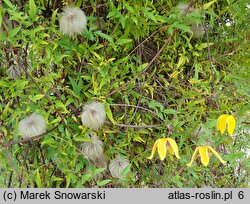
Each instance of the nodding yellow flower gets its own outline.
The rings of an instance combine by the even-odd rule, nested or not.
[[[208,166],[210,158],[209,157],[209,151],[215,155],[219,160],[219,161],[224,164],[227,162],[225,161],[224,161],[216,151],[210,146],[200,146],[196,148],[191,159],[190,163],[187,164],[187,166],[191,166],[195,159],[199,151],[200,158],[201,156],[201,161],[204,166]]]
[[[228,133],[231,137],[233,133],[236,125],[236,121],[234,117],[234,116],[226,114],[221,115],[219,118],[218,117],[216,128],[217,126],[217,130],[220,130],[221,136],[225,131],[227,127],[227,129]]]
[[[174,140],[170,138],[160,138],[162,139],[158,139],[154,144],[151,155],[148,159],[152,159],[155,153],[156,149],[158,149],[158,153],[161,161],[165,159],[167,153],[169,153],[171,159],[174,154],[178,159],[180,158],[178,150],[178,147],[175,141],[176,140]]]

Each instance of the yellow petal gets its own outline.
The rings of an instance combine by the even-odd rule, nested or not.
[[[227,121],[227,119],[228,115],[224,114],[220,116],[217,121],[217,125],[215,126],[217,126],[217,130],[220,130],[221,135],[225,132]]]
[[[148,157],[148,159],[152,159],[155,153],[156,149],[158,145],[158,141],[160,140],[156,140],[156,142],[154,143],[150,157]]]
[[[167,140],[167,141],[170,145],[169,149],[170,148],[171,149],[170,152],[172,150],[177,158],[180,159],[178,148],[177,144],[176,144],[175,140],[174,140],[170,138],[165,139]]]
[[[174,153],[173,150],[168,142],[167,143],[167,151],[169,154],[169,156],[171,160],[172,162],[174,157],[173,158]]]
[[[166,138],[161,138],[160,140],[159,138],[158,145],[158,152],[160,159],[160,160],[164,160],[166,156],[167,150],[166,142],[167,142]]]
[[[228,133],[231,137],[233,133],[236,125],[236,121],[234,117],[235,116],[229,115],[228,114],[227,121],[227,127]]]
[[[199,147],[199,152],[201,159],[201,161],[204,166],[208,166],[209,162],[208,147],[206,146],[203,146]]]
[[[167,152],[168,150],[169,155],[172,155],[170,156],[174,155],[173,149],[171,148],[169,147],[171,146],[167,147]]]
[[[195,159],[198,153],[199,147],[197,147],[194,152],[192,157],[190,163],[187,164],[187,166],[191,166]]]
[[[226,164],[227,162],[223,160],[220,156],[212,147],[208,146],[206,147],[218,158],[221,163]]]

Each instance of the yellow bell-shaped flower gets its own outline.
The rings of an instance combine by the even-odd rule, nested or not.
[[[221,163],[225,164],[227,162],[225,161],[224,161],[216,151],[210,146],[200,146],[196,148],[191,159],[190,163],[187,164],[187,166],[191,166],[195,159],[198,153],[198,151],[201,159],[201,161],[204,166],[208,166],[210,158],[209,157],[209,151],[217,157]]]
[[[231,137],[233,133],[236,125],[236,121],[234,117],[234,116],[226,114],[224,114],[220,116],[217,121],[217,126],[216,124],[217,130],[219,130],[221,134],[222,135],[225,131],[227,127],[227,129],[228,133]]]
[[[170,138],[161,138],[156,141],[153,147],[151,155],[148,159],[152,159],[155,153],[156,149],[158,150],[158,155],[159,153],[160,160],[164,160],[168,152],[171,158],[174,154],[178,159],[180,158],[177,144],[176,144],[175,140],[174,140]]]

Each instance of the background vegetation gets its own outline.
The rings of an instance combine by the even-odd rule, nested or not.
[[[88,21],[87,30],[71,39],[59,33],[59,17],[66,0],[2,0],[0,10],[0,26],[7,19],[12,21],[11,26],[1,30],[0,37],[1,44],[0,57],[0,143],[0,187],[178,187],[247,187],[249,182],[249,58],[249,5],[246,0],[204,1],[192,1],[193,7],[198,8],[201,14],[183,16],[173,8],[180,2],[173,0],[153,0],[149,1],[125,0],[77,0],[73,2],[85,12]],[[128,178],[122,180],[114,179],[108,174],[101,180],[95,181],[92,174],[86,174],[85,169],[88,162],[81,152],[79,146],[85,139],[90,130],[82,126],[79,116],[83,104],[90,100],[99,100],[105,103],[108,118],[104,127],[96,133],[104,143],[104,149],[108,160],[120,155],[125,156],[132,164]],[[48,130],[53,130],[41,138],[27,143],[9,144],[21,139],[18,130],[18,121],[34,112],[38,112],[45,116],[48,123]],[[178,143],[181,159],[172,161],[167,157],[162,163],[156,155],[152,161],[147,159],[155,141],[162,137],[171,137]],[[208,167],[203,167],[199,161],[191,167],[186,167],[196,146],[208,144],[213,146],[229,164],[222,165],[213,156]],[[238,123],[233,137],[222,135],[215,128],[216,120],[223,112],[234,115]],[[208,28],[203,38],[194,39],[188,25],[189,20],[200,22]],[[25,70],[20,78],[11,79],[7,73],[9,66],[17,66]],[[93,171],[97,173],[103,169]]]

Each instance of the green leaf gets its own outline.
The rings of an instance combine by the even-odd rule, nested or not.
[[[138,135],[136,135],[133,137],[133,141],[136,141],[141,143],[145,143],[145,139],[144,141],[140,136],[141,135],[136,134]]]
[[[200,44],[196,46],[195,46],[197,50],[203,50],[203,49],[208,47],[208,43],[202,43]],[[210,46],[214,44],[215,43],[209,43]]]
[[[92,176],[91,174],[86,174],[82,176],[82,182],[84,183],[91,180]]]
[[[16,7],[8,0],[4,0],[4,1],[8,7],[14,10],[16,10]]]
[[[10,39],[16,36],[20,30],[21,28],[21,26],[19,26],[11,30],[10,31],[8,36]]]
[[[108,40],[108,41],[113,43],[113,41],[112,37],[109,36],[109,35],[102,33],[104,32],[99,31],[95,31],[95,34],[107,40]]]
[[[233,152],[235,153],[231,153],[229,154],[224,156],[225,159],[231,161],[235,161],[240,158],[242,158],[246,155],[245,154],[244,152]]]
[[[10,104],[10,100],[5,106],[3,111],[1,115],[3,117],[7,117],[7,113],[10,112],[11,109],[9,107],[11,103]]]
[[[119,20],[121,24],[123,29],[125,28],[126,20],[124,16],[122,15],[120,15],[119,18]]]
[[[35,19],[34,18],[36,15],[36,10],[37,10],[34,0],[29,0],[29,15],[31,19]]]
[[[186,57],[182,55],[181,54],[181,58],[180,56],[177,66],[177,69],[182,66],[186,63]]]
[[[157,22],[157,21],[153,13],[151,12],[145,11],[144,14],[144,16],[150,19],[155,22]]]
[[[68,112],[67,108],[64,103],[58,100],[57,101],[56,99],[55,104],[57,108],[61,108],[65,111]]]
[[[73,140],[77,142],[82,142],[91,141],[89,139],[84,137],[80,135],[77,135],[73,137]]]
[[[219,137],[215,143],[217,145],[221,144],[221,143],[224,139],[224,135],[223,135]]]
[[[183,187],[183,182],[181,182],[179,178],[181,177],[179,176],[174,176],[172,179],[173,183],[175,183],[179,188]]]
[[[95,175],[101,173],[107,169],[105,168],[97,168],[99,169],[95,169],[93,173]]]
[[[63,179],[64,178],[57,177],[53,175],[51,178],[52,181],[62,181]]]
[[[120,12],[116,9],[112,9],[111,13],[110,11],[109,14],[108,13],[107,18],[111,18],[111,17],[120,15]]]
[[[51,23],[54,24],[57,19],[56,15],[57,17],[57,13],[58,9],[57,9],[53,11],[51,19]]]
[[[48,135],[46,135],[41,143],[41,146],[47,145],[46,144],[50,146],[55,146],[53,145],[55,142],[54,138]]]
[[[113,124],[115,124],[115,121],[113,117],[112,110],[111,112],[110,105],[108,104],[106,104],[106,112],[107,116],[112,123]]]
[[[2,80],[0,80],[0,85],[1,89],[3,87],[8,87],[10,85],[8,83]]]
[[[62,54],[54,56],[55,57],[54,62],[54,63],[58,65],[59,64],[60,64],[63,59],[64,58],[69,56],[65,54]]]
[[[111,180],[109,178],[108,180],[98,181],[97,182],[98,187],[99,186],[103,186],[111,182]]]
[[[38,188],[42,188],[43,187],[40,175],[39,170],[38,168],[36,171],[36,180],[35,180],[38,187]]]
[[[199,64],[195,63],[194,62],[195,74],[194,79],[197,80],[199,79],[199,71],[200,69]]]
[[[80,88],[76,82],[75,82],[73,78],[69,77],[70,82],[73,88],[73,90],[77,97],[78,96],[79,97],[80,96],[81,88],[81,86]]]
[[[167,114],[175,114],[176,112],[176,110],[172,109],[165,109],[163,112]]]
[[[128,174],[130,171],[130,167],[131,169],[132,164],[129,164],[129,165],[125,167],[121,173],[121,178],[125,178]]]
[[[71,178],[70,175],[67,175],[66,178],[66,188],[68,188],[71,182]]]
[[[31,98],[32,101],[35,102],[38,100],[39,100],[45,96],[42,94],[38,94],[32,97]]]
[[[213,0],[213,1],[207,3],[203,5],[204,10],[208,9],[210,6],[216,2],[217,2],[217,0]]]
[[[188,26],[183,24],[179,24],[175,23],[174,22],[173,27],[181,30],[185,32],[192,33],[194,32],[189,28],[191,27]]]
[[[129,43],[133,41],[132,39],[118,39],[116,42],[116,44],[121,45]]]
[[[68,50],[72,50],[74,48],[74,44],[72,42],[65,38],[63,38],[59,40],[58,39],[57,44],[63,47]]]
[[[2,25],[2,15],[0,13],[0,28]]]

